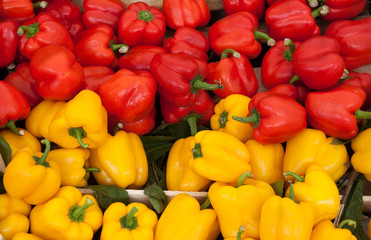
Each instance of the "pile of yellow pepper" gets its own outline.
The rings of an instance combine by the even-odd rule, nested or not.
[[[129,239],[142,240],[152,239],[161,240],[214,240],[221,236],[225,239],[266,240],[284,239],[317,240],[326,239],[347,240],[356,239],[349,230],[342,228],[345,224],[354,225],[354,221],[343,221],[336,228],[332,222],[338,214],[340,203],[340,195],[336,183],[344,174],[350,165],[371,181],[371,149],[368,144],[371,139],[371,129],[364,130],[351,142],[353,153],[350,158],[345,145],[332,145],[332,139],[319,130],[306,129],[283,144],[262,144],[252,139],[252,126],[232,120],[233,115],[240,116],[248,114],[249,97],[237,94],[230,95],[218,103],[210,123],[211,130],[202,130],[191,136],[179,139],[174,143],[168,155],[166,170],[167,190],[185,191],[175,196],[160,215],[142,203],[131,203],[127,205],[117,201],[103,211],[93,195],[83,194],[77,188],[87,186],[90,172],[100,185],[115,185],[121,188],[139,189],[146,184],[148,177],[148,163],[145,151],[139,135],[119,130],[112,136],[107,131],[107,114],[98,95],[89,90],[83,90],[68,102],[45,100],[33,109],[25,122],[24,136],[19,136],[8,130],[2,130],[0,134],[12,148],[12,159],[5,170],[3,182],[6,193],[0,195],[0,234],[7,240],[47,239],[85,240],[92,239],[99,229],[101,240]],[[188,191],[208,191],[208,198],[202,206]],[[281,196],[277,196],[271,184],[284,179],[286,192]],[[39,138],[45,146],[43,153]],[[371,224],[368,232],[371,238]]]

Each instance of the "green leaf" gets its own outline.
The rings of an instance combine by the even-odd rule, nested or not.
[[[163,156],[168,152],[169,152],[173,144],[174,137],[166,136],[141,136],[142,143],[146,153],[147,159],[149,163],[153,162],[159,159]]]
[[[125,188],[120,188],[116,186],[112,185],[90,185],[90,186],[85,187],[93,190],[96,192],[95,196],[97,200],[99,205],[102,209],[103,210],[107,209],[112,203],[117,202],[121,202],[125,204],[129,204],[129,197],[128,193]]]
[[[284,184],[284,180],[282,179],[280,180],[279,180],[271,184],[272,187],[276,194],[277,195],[281,197],[283,196]]]
[[[150,202],[157,213],[160,214],[163,212],[168,203],[168,200],[166,195],[162,189],[161,187],[156,184],[151,184],[153,185],[150,185],[144,189],[144,193],[147,197],[148,196]]]
[[[152,131],[149,135],[153,135],[170,136],[174,137],[175,139],[184,138],[190,136],[190,129],[188,123],[184,121],[182,121],[180,122],[171,124],[167,124],[167,123],[162,124]]]
[[[8,165],[11,160],[11,155],[12,151],[9,145],[6,141],[1,135],[0,138],[0,153],[3,159],[6,166]]]

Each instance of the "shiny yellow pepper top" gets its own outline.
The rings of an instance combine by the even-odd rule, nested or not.
[[[18,130],[23,131],[23,135],[18,135],[13,132],[13,131],[6,129],[0,131],[0,134],[9,145],[11,149],[11,156],[14,157],[17,152],[22,149],[26,147],[30,148],[32,152],[41,152],[41,145],[38,139],[34,136],[28,131],[26,129],[18,128]]]
[[[256,240],[252,238],[243,238],[242,235],[245,230],[246,229],[242,226],[240,226],[237,233],[237,237],[224,238],[224,240]]]
[[[327,240],[331,239],[342,240],[357,240],[357,238],[352,234],[350,230],[341,228],[346,224],[349,224],[355,227],[355,222],[351,220],[343,220],[336,229],[333,224],[330,220],[324,220],[320,222],[314,227],[314,228],[312,232],[310,240]]]
[[[25,233],[25,232],[23,233],[19,233],[15,235],[12,239],[13,240],[44,240],[36,235],[29,233]]]
[[[351,145],[352,148],[354,152],[351,158],[351,162],[354,169],[359,172],[364,174],[365,178],[369,181],[371,181],[371,150],[370,146],[371,138],[371,128],[369,128],[361,132],[352,140]]]

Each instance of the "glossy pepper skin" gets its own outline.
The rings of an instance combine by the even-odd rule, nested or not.
[[[212,62],[208,64],[208,74],[205,80],[212,85],[216,81],[220,82],[220,84],[224,86],[222,89],[217,89],[212,92],[221,98],[224,98],[232,94],[241,94],[246,96],[251,97],[257,93],[259,85],[256,76],[249,59],[245,56],[232,49],[227,49],[222,52],[220,62]]]
[[[18,129],[18,130],[23,132],[23,135],[18,135],[11,131],[12,130],[5,129],[0,131],[0,134],[9,145],[12,151],[11,152],[11,156],[14,157],[16,153],[26,147],[30,148],[32,152],[41,152],[41,145],[38,139],[25,129],[19,128]]]
[[[76,188],[71,186],[60,187],[58,192],[48,201],[43,204],[38,205],[33,208],[30,214],[31,233],[32,233],[44,239],[59,240],[79,240],[87,240],[92,239],[95,232],[101,227],[102,223],[103,214],[94,196],[88,194],[82,195],[80,191]]]
[[[84,75],[84,81],[81,89],[85,89],[93,91],[97,93],[98,93],[99,87],[100,85],[109,79],[113,76],[115,72],[112,68],[105,66],[85,66],[87,67],[83,67]]]
[[[194,138],[189,145],[189,149],[193,152],[193,156],[189,161],[189,165],[200,175],[215,181],[226,182],[236,182],[241,175],[246,172],[251,171],[251,167],[249,163],[250,159],[250,154],[246,146],[240,141],[238,139],[227,133],[210,130],[204,130],[196,133]]]
[[[33,234],[24,232],[22,232],[17,234],[11,239],[14,240],[43,240],[43,239]]]
[[[165,16],[159,8],[151,6],[144,2],[132,2],[128,7],[125,12],[121,16],[119,21],[118,30],[118,35],[119,41],[126,44],[130,47],[141,45],[149,45],[162,46],[165,34],[166,27],[166,23]]]
[[[325,31],[325,35],[336,39],[340,45],[340,53],[343,58],[345,63],[345,67],[349,70],[351,70],[371,63],[371,58],[369,52],[371,51],[371,47],[369,43],[371,40],[371,35],[369,31],[371,24],[371,18],[363,18],[365,19],[353,20],[342,20],[333,22],[327,27]]]
[[[253,13],[259,20],[263,18],[265,10],[265,1],[263,0],[248,1],[246,0],[224,0],[222,1],[223,5],[223,8],[226,15],[230,15],[237,12],[243,11],[247,11]]]
[[[251,124],[254,127],[253,134],[254,139],[263,144],[272,144],[284,142],[299,133],[306,128],[307,124],[306,117],[307,114],[305,108],[292,98],[281,94],[270,92],[260,92],[253,96],[249,104],[249,113],[247,117],[233,116],[234,119],[243,122]]]
[[[310,89],[302,83],[300,84],[302,85],[296,85],[288,83],[282,83],[270,89],[269,88],[269,92],[272,92],[288,96],[292,98],[298,102],[302,105],[304,105],[306,97],[312,90]]]
[[[148,167],[147,158],[141,141],[138,135],[120,130],[113,136],[110,135],[104,144],[97,148],[91,150],[90,163],[90,167],[101,169],[100,172],[94,172],[93,174],[98,183],[102,185],[115,185],[124,188],[130,187],[131,188],[138,188],[142,186],[147,182],[148,174]],[[122,159],[127,159],[126,161],[122,161]]]
[[[367,129],[363,131],[362,131],[357,137],[352,140],[351,144],[352,150],[353,148],[354,153],[351,158],[351,162],[354,169],[359,172],[364,174],[367,180],[371,181],[371,169],[369,163],[369,157],[371,153],[370,149],[366,146],[371,137],[371,129]]]
[[[99,95],[90,90],[82,90],[72,99],[65,104],[55,115],[51,121],[48,129],[49,136],[52,141],[63,148],[76,148],[80,146],[87,148],[95,148],[104,144],[108,136],[107,123],[107,113],[100,99]]]
[[[212,209],[200,209],[200,205],[196,199],[186,193],[180,193],[173,198],[169,203],[160,217],[156,228],[155,239],[158,240],[182,240],[186,239],[201,240],[212,240],[216,239],[220,232],[219,224],[217,218],[215,211]]]
[[[213,24],[208,32],[208,38],[210,43],[210,47],[219,57],[226,48],[231,48],[242,54],[246,55],[250,59],[258,57],[262,51],[262,47],[259,39],[263,39],[267,41],[268,46],[272,46],[275,44],[275,40],[271,38],[267,35],[257,30],[258,24],[258,20],[255,15],[246,11],[241,11],[243,12],[238,12],[225,17],[219,20]]]
[[[108,207],[104,213],[102,230],[101,237],[102,240],[118,240],[122,239],[141,240],[153,240],[158,219],[156,213],[152,210],[148,208],[145,204],[137,202],[133,202],[126,206],[124,203],[119,202],[115,202]]]
[[[346,165],[350,159],[345,145],[337,145],[331,144],[334,139],[333,137],[327,137],[323,131],[314,129],[308,128],[287,141],[285,151],[283,166],[283,172],[291,171],[300,176],[304,175],[308,167],[313,164],[317,164],[323,167],[333,180],[336,181],[341,178],[347,169]],[[297,149],[301,149],[300,153],[299,155]],[[294,179],[290,177],[284,177],[287,179]]]
[[[17,51],[18,46],[19,36],[17,32],[19,26],[17,22],[13,20],[8,20],[10,21],[6,21],[0,22],[0,55],[2,56],[0,59],[0,68],[2,68],[6,67],[12,63],[15,59]]]
[[[342,2],[341,1],[333,0],[326,0],[325,3],[329,8],[329,13],[321,17],[322,18],[327,21],[336,21],[350,19],[355,17],[359,15],[364,10],[366,5],[366,1],[364,0],[350,0]]]
[[[186,27],[197,28],[206,26],[209,22],[211,17],[210,11],[207,4],[205,0],[163,0],[162,6],[162,10],[166,18],[166,26],[172,29],[177,29],[181,27]]]
[[[43,8],[47,7],[47,2],[45,1],[36,2],[35,4],[30,0],[1,0],[0,3],[0,21],[10,20],[14,20],[21,24],[22,23],[31,19],[35,17],[34,8],[39,8],[39,7]]]
[[[349,229],[344,229],[340,227],[335,228],[333,224],[330,220],[323,220],[315,226],[312,232],[310,240],[323,240],[332,238],[342,240],[357,240],[357,239],[352,233]]]
[[[227,97],[221,100],[215,105],[214,109],[214,113],[210,119],[210,126],[212,130],[218,131],[225,132],[237,138],[244,143],[249,139],[253,139],[253,128],[251,125],[242,123],[233,119],[232,117],[233,115],[240,116],[244,116],[249,114],[249,108],[248,108],[251,98],[241,94],[232,94]]]
[[[31,205],[27,203],[21,199],[13,198],[6,193],[0,195],[0,233],[4,239],[13,239],[14,236],[19,233],[24,233],[28,232],[29,228],[29,221],[28,217],[31,210]]]

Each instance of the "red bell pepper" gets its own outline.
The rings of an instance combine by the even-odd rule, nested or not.
[[[26,119],[30,112],[30,106],[27,101],[25,97],[13,86],[9,83],[5,81],[0,81],[0,113],[1,111],[0,118],[0,128],[7,127],[15,133],[19,135],[23,135],[22,132],[17,129],[14,122],[18,120]]]
[[[133,122],[141,119],[152,111],[155,102],[156,86],[156,81],[150,73],[146,71],[138,71],[134,72],[127,69],[121,69],[115,73],[113,77],[100,85],[98,93],[101,97],[103,106],[105,107],[108,113],[115,115],[123,122]]]
[[[32,57],[30,63],[30,74],[35,80],[36,89],[39,95],[45,99],[52,100],[68,100],[73,98],[81,89],[83,83],[84,75],[82,66],[76,61],[75,56],[71,50],[63,46],[55,44],[51,44],[43,47],[36,51]]]
[[[206,0],[163,0],[162,6],[162,10],[165,15],[166,19],[166,24],[169,28],[173,29],[177,29],[183,27],[197,28],[206,26],[209,22],[211,17],[210,11],[206,2]]]
[[[127,9],[121,16],[119,21],[118,30],[118,35],[119,41],[126,44],[130,47],[141,45],[151,45],[162,46],[165,34],[166,29],[166,25],[165,16],[159,8],[151,6],[144,2],[134,2],[129,5]]]
[[[280,84],[270,89],[269,92],[273,92],[285,95],[291,97],[297,101],[301,104],[304,105],[306,97],[311,91],[309,88],[304,85],[295,85],[287,83],[282,83],[284,84]]]
[[[79,33],[73,40],[74,44],[74,53],[78,62],[83,66],[108,66],[113,68],[116,67],[118,59],[116,56],[116,52],[123,53],[128,51],[128,46],[124,44],[117,44],[117,38],[114,34],[112,28],[106,25],[101,24],[99,25],[95,25],[88,28]]]
[[[281,143],[286,141],[306,128],[307,124],[306,119],[306,111],[303,106],[291,97],[282,94],[271,92],[261,92],[254,95],[249,104],[249,109],[250,111],[247,117],[236,116],[232,116],[232,118],[238,121],[248,123],[254,127],[253,132],[253,138],[257,141],[263,144],[272,144]]]
[[[17,33],[17,30],[19,26],[17,22],[12,20],[8,21],[0,22],[0,68],[1,68],[5,67],[14,62],[16,56],[18,45],[19,37]]]
[[[83,0],[83,7],[84,11],[82,17],[82,21],[85,28],[95,25],[102,24],[110,26],[114,31],[117,35],[119,20],[126,9],[126,5],[120,0]]]
[[[84,27],[82,23],[82,12],[80,7],[74,2],[70,0],[52,0],[48,2],[48,7],[44,9],[41,9],[40,12],[45,12],[58,18],[68,31],[71,37],[73,38],[74,37],[80,32],[84,29]]]
[[[324,20],[329,21],[334,21],[350,19],[357,16],[358,15],[365,9],[366,4],[366,0],[344,0],[346,1],[338,0],[307,0],[309,5],[309,6],[314,7],[325,4],[327,7],[328,5],[329,10],[328,14],[321,16]]]
[[[21,53],[25,57],[30,60],[33,54],[40,48],[46,45],[54,44],[58,44],[66,47],[71,50],[73,49],[73,43],[71,38],[67,30],[62,24],[55,16],[45,13],[41,13],[31,20],[26,22],[18,28],[18,34],[21,35],[18,48]]]
[[[26,21],[33,19],[36,16],[34,12],[34,9],[41,8],[45,8],[49,5],[46,1],[42,1],[33,3],[31,0],[0,0],[0,21],[10,20],[14,20],[21,24]]]
[[[268,46],[272,46],[275,44],[275,40],[271,38],[266,34],[259,31],[257,29],[259,22],[255,15],[245,11],[241,11],[225,17],[219,20],[212,25],[208,33],[208,37],[210,44],[211,49],[219,56],[225,49],[230,48],[235,50],[241,54],[245,55],[250,59],[255,58],[260,55],[262,48],[261,44],[259,39],[266,39]]]
[[[304,41],[311,37],[320,35],[320,28],[316,23],[315,18],[325,14],[328,12],[328,7],[324,5],[323,7],[317,9],[312,12],[310,7],[304,1],[300,0],[281,0],[268,7],[265,13],[265,21],[267,25],[269,35],[276,40],[283,40],[287,37],[293,41]]]
[[[223,5],[223,8],[226,15],[230,15],[237,12],[243,11],[247,11],[252,13],[260,20],[264,16],[265,10],[265,1],[263,0],[224,0],[222,1]]]
[[[113,76],[115,72],[111,68],[104,66],[85,66],[87,67],[83,67],[84,77],[84,81],[81,89],[85,89],[93,91],[97,93],[98,93],[99,87],[100,85],[109,79]]]
[[[215,83],[216,80],[225,87],[223,89],[219,89],[212,91],[221,98],[225,98],[232,94],[241,94],[247,96],[251,98],[258,90],[259,85],[254,71],[250,62],[248,58],[232,49],[227,49],[222,52],[221,58],[219,62],[212,62],[208,64],[208,74],[206,78],[206,81],[211,84]]]
[[[165,42],[163,46],[170,53],[184,53],[192,56],[197,57],[207,62],[208,62],[209,58],[207,53],[210,48],[209,42],[205,35],[199,31],[193,28],[187,27],[181,27],[176,30],[174,35],[172,38],[168,38]]]
[[[149,71],[150,69],[150,62],[151,62],[154,55],[158,53],[167,53],[166,49],[162,47],[150,45],[140,45],[142,46],[137,46],[129,49],[127,53],[121,56],[118,61],[118,66],[121,70],[123,68],[128,69],[132,71]]]
[[[307,119],[309,124],[314,128],[322,131],[329,136],[345,140],[349,140],[356,136],[358,132],[358,127],[359,119],[371,119],[371,112],[362,111],[360,109],[364,102],[366,95],[363,89],[354,86],[342,85],[326,91],[322,91],[312,92],[308,94],[305,102],[305,106],[308,115]]]
[[[357,20],[346,20],[336,21],[329,24],[325,31],[325,35],[334,38],[339,42],[340,46],[340,53],[343,58],[345,63],[345,67],[350,70],[366,65],[371,64],[371,30],[371,17]]]
[[[325,36],[316,36],[304,41],[294,52],[292,58],[295,73],[304,83],[308,87],[313,90],[324,89],[331,87],[337,84],[341,78],[343,78],[346,71],[344,68],[344,61],[340,54],[340,46],[335,39]]]
[[[8,74],[4,80],[5,81],[9,82],[11,84],[21,92],[26,99],[32,109],[34,107],[43,100],[43,98],[39,96],[36,90],[35,85],[35,81],[31,76],[29,68],[29,64],[30,63],[26,62],[25,63],[21,63],[16,66],[15,71]]]

